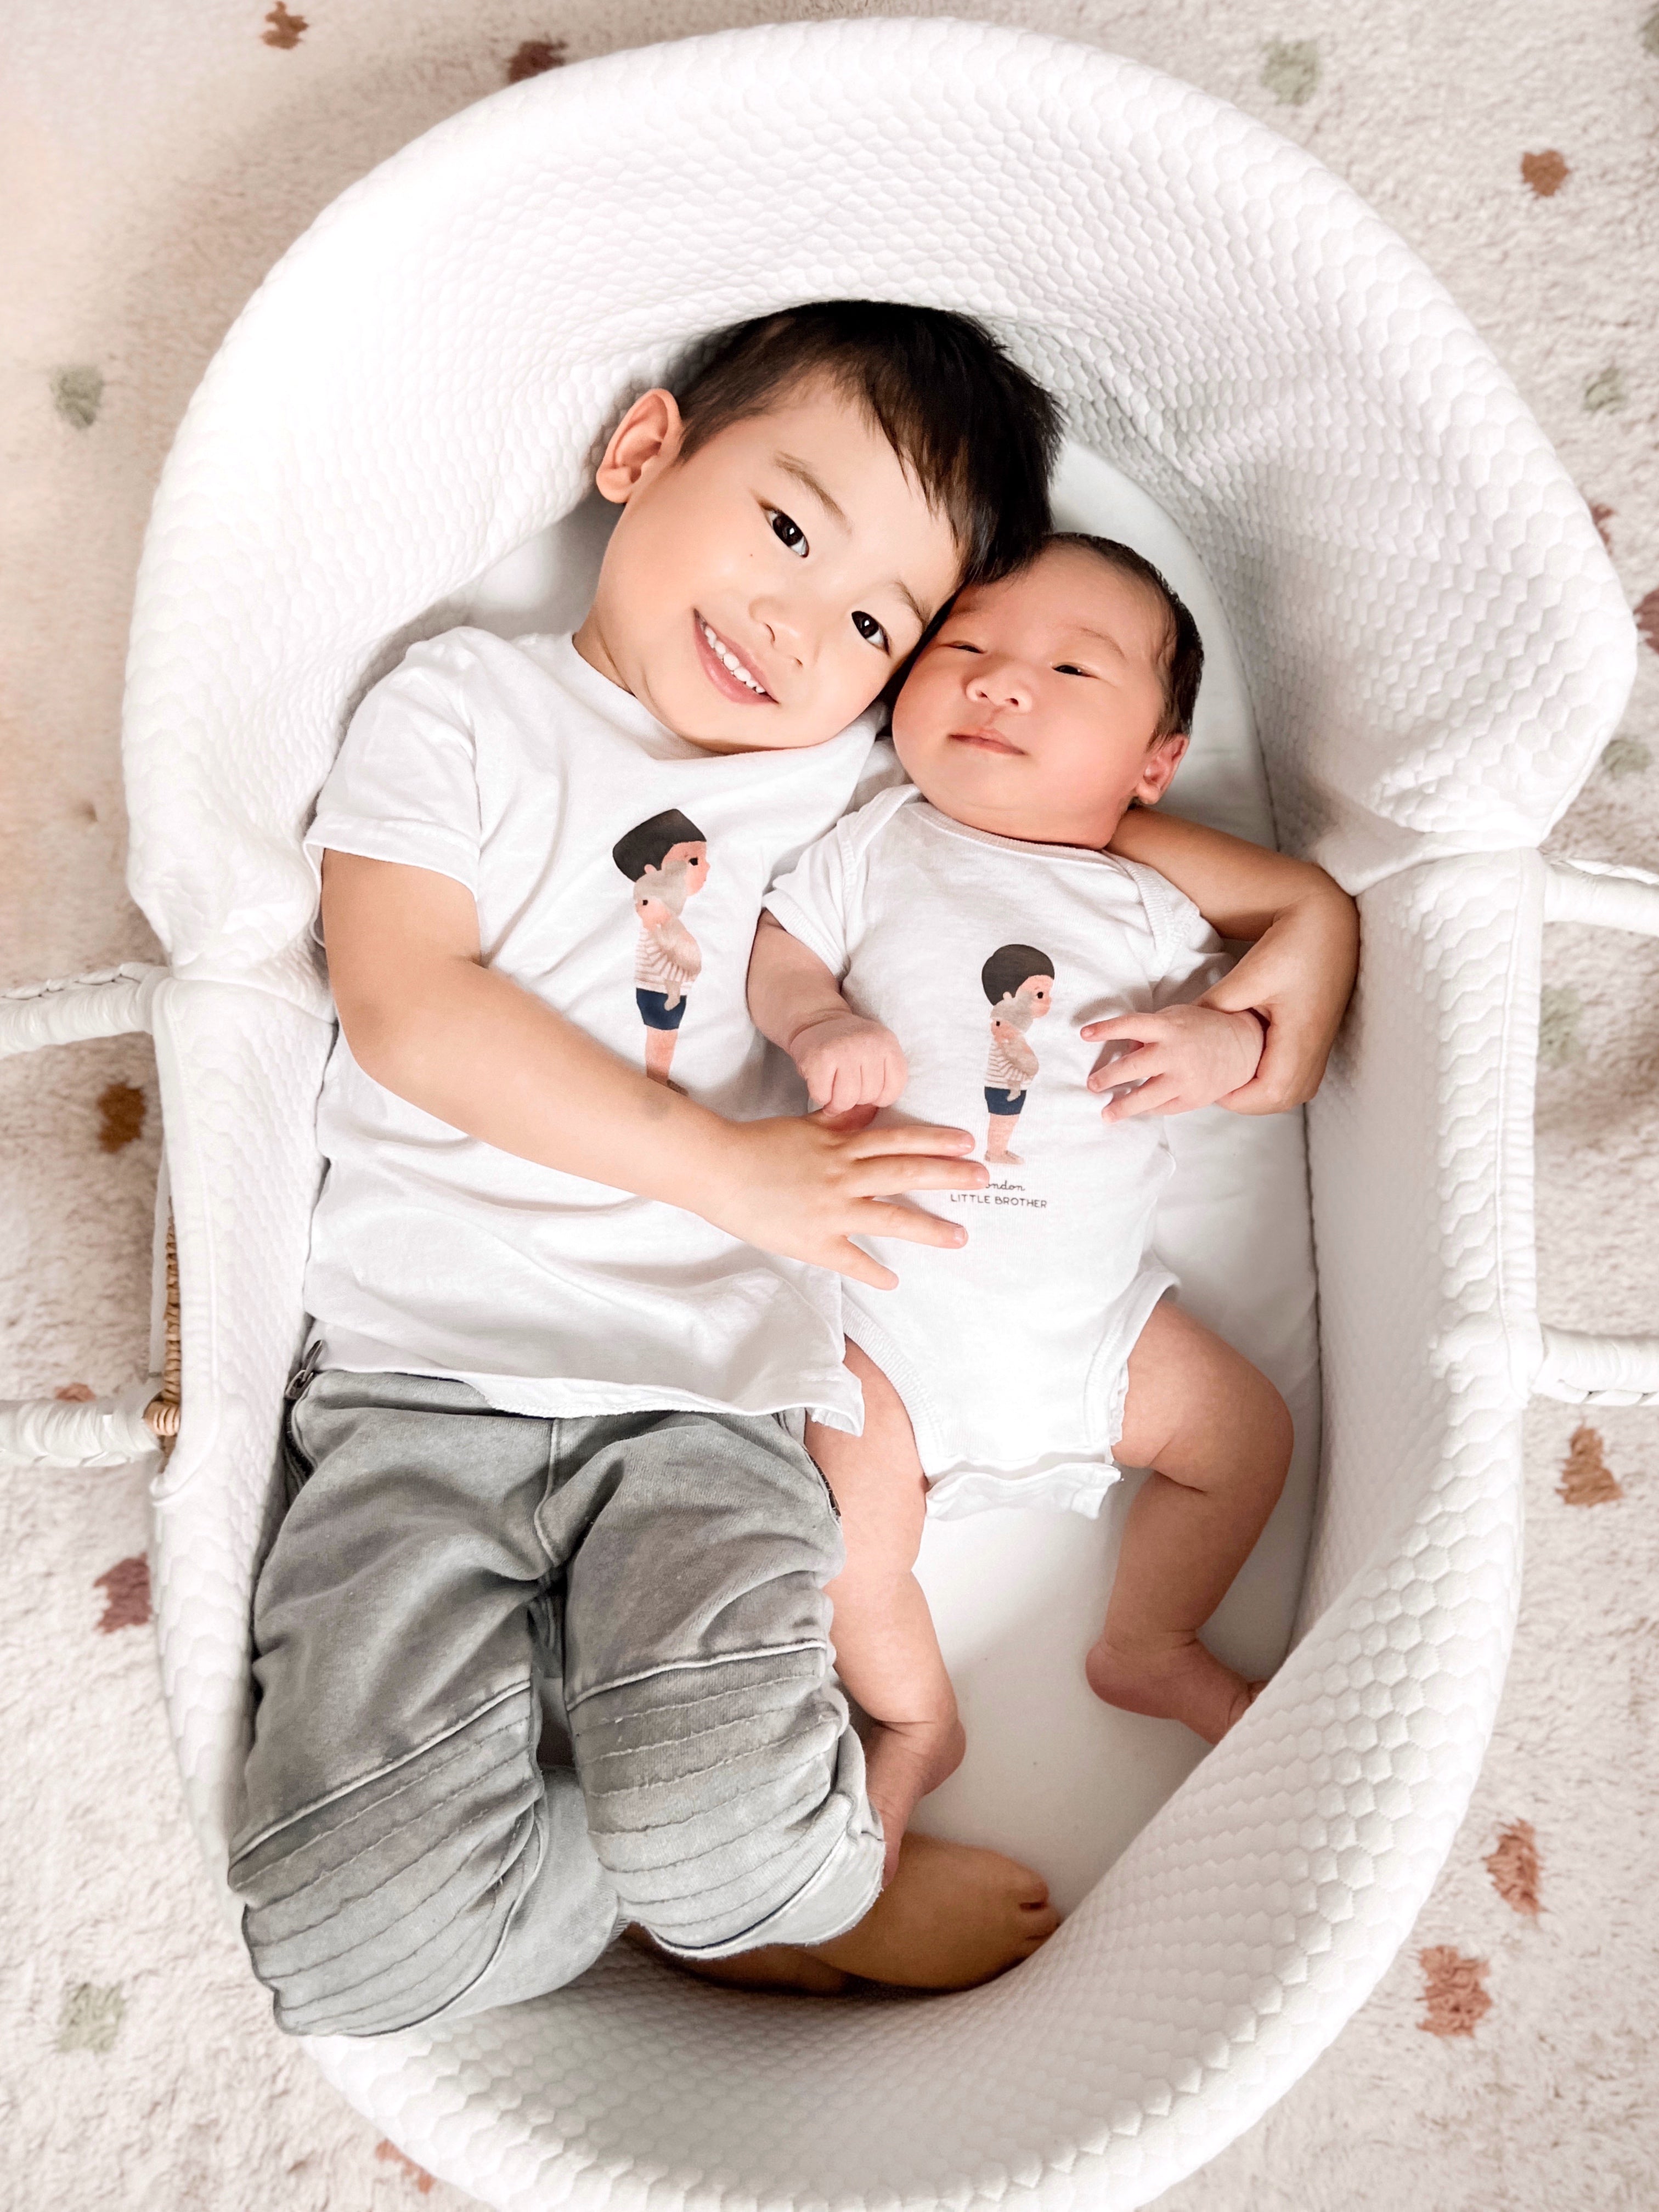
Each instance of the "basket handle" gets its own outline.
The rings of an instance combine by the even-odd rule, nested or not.
[[[1570,1403],[1617,1407],[1659,1405],[1659,1336],[1601,1334],[1541,1326],[1542,1361],[1534,1381],[1534,1392]],[[1583,923],[1659,938],[1659,875],[1639,868],[1576,860],[1550,860],[1547,864],[1544,920]]]
[[[81,1401],[51,1399],[0,1401],[0,1466],[112,1467],[126,1464],[159,1449],[161,1437],[177,1428],[177,1408],[157,1393],[161,1378],[151,1377],[105,1398]],[[0,994],[0,1059],[56,1044],[151,1030],[154,996],[168,971],[158,966],[131,963],[82,977],[56,981]]]

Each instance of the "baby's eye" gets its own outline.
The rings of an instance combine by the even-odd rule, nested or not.
[[[1055,672],[1070,675],[1088,676],[1091,672],[1072,664],[1056,664]]]
[[[890,649],[888,636],[884,628],[875,617],[861,611],[855,611],[852,617],[853,623],[861,638],[885,651]]]
[[[798,525],[786,513],[766,507],[765,513],[773,532],[786,548],[799,557],[805,558],[809,551],[808,541]]]

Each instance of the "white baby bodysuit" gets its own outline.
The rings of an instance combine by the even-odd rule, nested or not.
[[[988,1190],[921,1201],[965,1223],[970,1241],[956,1251],[876,1239],[871,1247],[901,1278],[894,1291],[843,1285],[844,1328],[896,1387],[910,1415],[935,1514],[1036,1504],[1096,1514],[1117,1474],[1111,1453],[1121,1434],[1128,1355],[1155,1304],[1175,1280],[1149,1248],[1154,1211],[1172,1164],[1160,1116],[1103,1124],[1101,1097],[1085,1087],[1100,1050],[1078,1035],[1083,1023],[1198,997],[1221,970],[1219,942],[1191,902],[1153,871],[1102,852],[1015,842],[955,823],[906,787],[886,790],[820,839],[766,898],[770,912],[835,973],[853,1011],[891,1028],[908,1055],[908,1085],[884,1120],[968,1127],[992,1170]]]
[[[684,741],[580,658],[568,638],[507,641],[460,629],[415,647],[355,715],[306,841],[314,866],[327,848],[453,876],[477,900],[483,959],[635,1064],[668,1051],[673,1080],[695,1098],[733,1119],[798,1109],[793,1072],[757,1039],[746,1010],[745,976],[762,897],[771,878],[852,802],[874,740],[873,714],[815,749],[720,755]],[[504,1411],[564,1416],[676,1407],[761,1413],[806,1407],[836,1425],[857,1428],[860,1396],[842,1366],[836,1279],[804,1265],[757,1252],[689,1212],[522,1159],[467,1136],[385,1089],[360,1069],[342,1036],[325,1076],[317,1132],[329,1168],[313,1218],[305,1293],[325,1365],[459,1377]]]

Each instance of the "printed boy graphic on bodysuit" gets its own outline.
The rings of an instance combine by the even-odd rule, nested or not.
[[[634,907],[641,926],[635,968],[635,999],[645,1029],[645,1072],[653,1080],[666,1085],[686,1002],[685,992],[701,973],[702,956],[696,939],[681,918],[685,903],[708,879],[708,845],[702,831],[682,811],[669,809],[634,827],[613,846],[612,860],[634,887]]]
[[[1033,1021],[1051,1011],[1055,970],[1048,956],[1029,945],[1016,944],[1001,946],[983,965],[981,981],[990,1008],[991,1041],[985,1076],[985,1103],[988,1112],[987,1164],[1024,1164],[1020,1157],[1007,1149],[1040,1063],[1025,1035]]]

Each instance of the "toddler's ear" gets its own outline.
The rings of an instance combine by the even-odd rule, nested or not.
[[[595,484],[604,498],[624,505],[641,483],[677,459],[684,433],[683,421],[674,396],[665,388],[654,387],[641,395],[625,413],[611,436],[595,475]]]
[[[1131,796],[1143,805],[1155,806],[1164,796],[1190,743],[1188,735],[1182,733],[1166,736],[1155,740],[1143,764],[1142,772]]]

